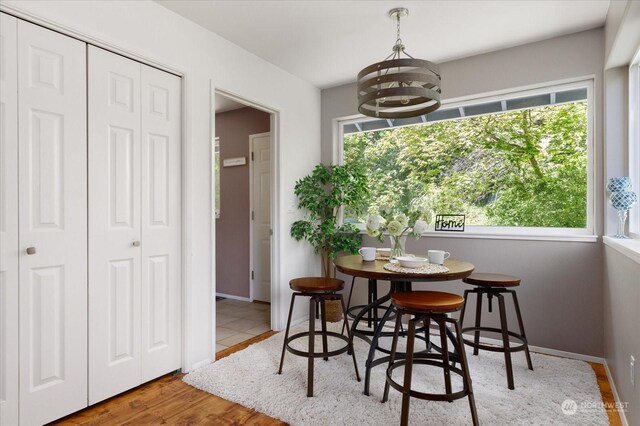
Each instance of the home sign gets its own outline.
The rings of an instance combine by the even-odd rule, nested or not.
[[[464,232],[465,224],[465,215],[461,214],[436,214],[435,231],[458,232]]]

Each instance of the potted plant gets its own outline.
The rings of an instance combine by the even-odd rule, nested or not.
[[[321,255],[323,277],[333,277],[332,261],[338,253],[343,252],[357,253],[362,243],[362,235],[356,226],[352,223],[337,224],[338,218],[342,207],[348,207],[355,211],[361,210],[369,195],[366,173],[355,165],[336,165],[326,166],[319,163],[310,174],[297,181],[294,188],[294,193],[298,199],[298,208],[307,210],[307,218],[292,223],[291,236],[298,241],[305,239],[311,244],[315,251]]]

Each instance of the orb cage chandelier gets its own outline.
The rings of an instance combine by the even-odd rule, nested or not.
[[[366,116],[389,119],[416,117],[435,111],[440,107],[441,79],[438,65],[429,61],[414,58],[406,52],[400,36],[400,20],[408,15],[408,8],[394,8],[387,13],[391,19],[395,18],[397,23],[397,38],[391,54],[381,62],[375,63],[362,69],[357,77],[358,103],[358,111]]]

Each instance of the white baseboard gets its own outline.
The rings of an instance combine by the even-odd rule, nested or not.
[[[231,299],[244,301],[251,302],[251,299],[249,298],[232,295],[221,293],[216,293],[216,297],[222,297],[226,299]]]
[[[529,346],[530,351],[539,353],[549,355],[579,360],[601,364],[605,364],[605,358],[570,352],[530,345]],[[480,337],[480,342],[497,346],[502,346],[502,340],[484,337]],[[474,336],[467,333],[463,334],[472,340]],[[520,343],[516,340],[512,340],[514,346]]]
[[[605,359],[604,364],[606,373],[615,401],[618,405],[618,412],[620,416],[623,426],[629,426],[624,410],[622,409],[622,405],[611,373],[608,364]]]

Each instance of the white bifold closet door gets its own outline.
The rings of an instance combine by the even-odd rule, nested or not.
[[[181,359],[181,173],[180,78],[93,46],[89,46],[89,251],[89,403],[97,402],[179,368]]]
[[[9,287],[19,285],[19,422],[26,425],[46,423],[87,406],[87,249],[86,54],[86,44],[76,40],[23,21],[18,21],[17,55],[18,95],[18,215],[19,242],[17,253],[19,265],[19,281],[6,282]]]
[[[18,139],[17,106],[17,19],[5,14],[0,14],[0,425],[14,425],[18,423],[18,345],[19,341],[18,332],[18,258]]]

